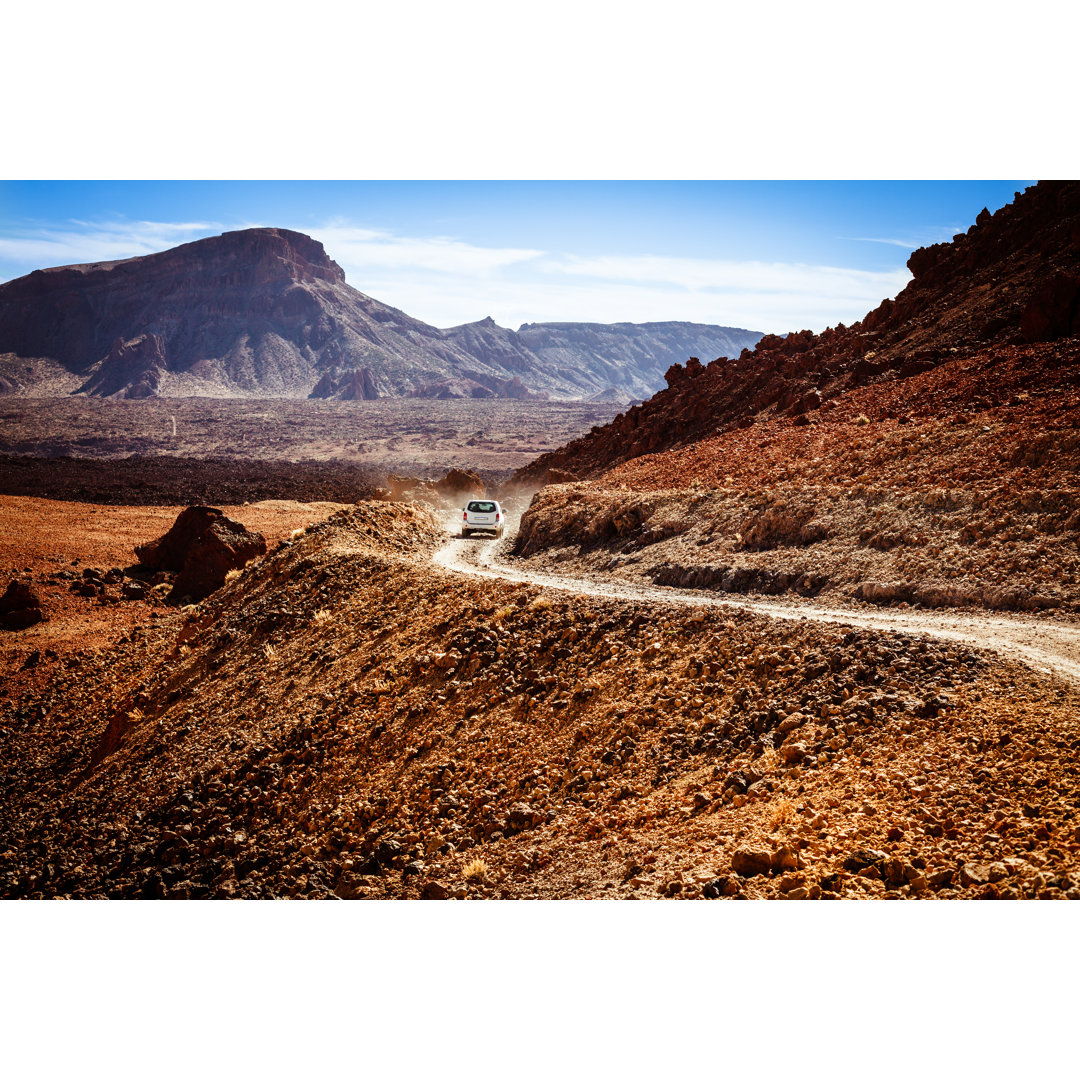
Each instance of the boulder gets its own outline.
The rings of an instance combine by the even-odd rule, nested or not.
[[[794,404],[791,408],[792,415],[799,416],[818,409],[823,405],[823,399],[819,390],[815,389],[802,395]]]
[[[732,870],[739,875],[747,877],[768,874],[773,868],[773,860],[772,853],[765,851],[740,848],[734,852],[731,862]]]
[[[160,539],[135,548],[136,557],[143,566],[160,571],[178,571],[169,599],[188,597],[199,601],[223,585],[229,571],[241,568],[254,558],[265,555],[268,546],[262,534],[248,529],[240,523],[227,518],[220,509],[206,506],[191,506],[181,512],[171,529]]]
[[[13,580],[0,600],[0,625],[6,629],[22,629],[46,620],[40,596],[28,582]]]
[[[1050,341],[1080,333],[1080,277],[1058,270],[1047,277],[1035,288],[1020,318],[1020,339],[1028,343]]]
[[[390,486],[388,501],[404,501],[407,492],[414,491],[426,482],[422,479],[400,474],[389,474],[386,481]]]

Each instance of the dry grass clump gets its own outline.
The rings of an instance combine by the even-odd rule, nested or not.
[[[486,862],[480,858],[475,858],[466,865],[463,870],[463,878],[467,881],[476,883],[480,883],[484,881],[487,875],[488,869]]]
[[[500,623],[512,614],[515,609],[511,606],[504,606],[495,611],[492,616],[492,621],[496,623]]]
[[[550,609],[553,605],[553,601],[548,596],[540,596],[533,599],[529,605],[529,609],[534,611]]]
[[[227,572],[224,583],[227,586],[239,578],[242,573],[242,569],[234,568]]]
[[[270,661],[274,661],[278,658],[278,653],[275,647],[270,643],[268,642],[263,645],[263,654],[266,660]]]
[[[779,827],[788,823],[792,820],[794,812],[794,804],[790,799],[784,798],[780,798],[773,806],[769,820],[769,825],[770,831],[776,831]]]
[[[314,621],[318,624],[325,624],[333,619],[333,614],[328,608],[319,608],[314,615]]]
[[[777,750],[770,747],[763,752],[758,760],[757,764],[764,772],[769,773],[775,772],[780,763],[780,756]]]

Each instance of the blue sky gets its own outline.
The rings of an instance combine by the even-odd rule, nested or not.
[[[529,321],[647,321],[680,319],[780,332],[853,322],[906,284],[909,251],[967,229],[984,205],[995,211],[1031,181],[854,181],[486,182],[96,181],[0,182],[0,281],[41,267],[140,255],[227,230],[255,226],[282,226],[306,232],[322,241],[354,287],[435,325],[448,326],[492,316],[505,327]]]

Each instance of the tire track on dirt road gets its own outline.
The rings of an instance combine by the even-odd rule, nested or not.
[[[436,553],[432,561],[445,570],[484,578],[537,585],[578,595],[660,605],[733,609],[791,621],[804,620],[934,638],[990,651],[1080,686],[1080,627],[1060,622],[1007,615],[949,611],[870,611],[789,600],[736,598],[687,590],[549,573],[508,562],[505,554],[514,540],[512,531],[503,540],[454,539]]]

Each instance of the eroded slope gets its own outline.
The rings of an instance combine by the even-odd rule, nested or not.
[[[535,588],[472,580],[431,568],[428,559],[447,539],[430,513],[415,506],[367,503],[335,515],[256,564],[197,608],[133,631],[114,648],[72,659],[67,670],[3,713],[2,888],[4,896],[779,896],[1079,896],[1080,838],[1076,831],[1079,732],[1075,692],[973,652],[898,636],[590,598],[554,599]]]

